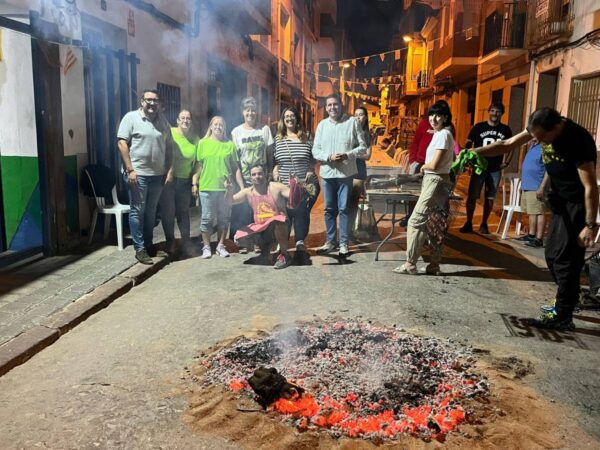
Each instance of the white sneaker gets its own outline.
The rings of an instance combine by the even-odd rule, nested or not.
[[[325,244],[317,249],[317,254],[326,254],[331,252],[335,250],[335,244],[329,241],[328,240]]]
[[[206,259],[207,259],[211,258],[212,254],[210,246],[204,246],[202,252],[201,258]]]
[[[347,244],[341,244],[339,248],[339,252],[340,256],[345,256],[349,254],[349,250]]]
[[[230,253],[228,252],[223,244],[219,244],[216,248],[216,252],[219,256],[224,257],[229,257],[230,255]]]
[[[296,251],[299,252],[305,252],[306,250],[306,248],[303,240],[300,240],[296,242]]]

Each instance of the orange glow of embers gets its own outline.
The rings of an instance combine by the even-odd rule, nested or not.
[[[454,404],[452,395],[443,399],[436,407],[428,405],[412,407],[405,406],[402,413],[395,414],[392,409],[386,409],[376,414],[370,415],[361,415],[356,413],[356,408],[360,409],[359,398],[353,393],[348,394],[343,401],[337,401],[327,396],[318,401],[310,394],[306,393],[293,399],[287,399],[281,398],[272,405],[273,410],[299,420],[295,423],[300,429],[317,428],[338,429],[341,433],[351,437],[359,437],[376,434],[389,438],[396,438],[401,434],[416,434],[424,430],[428,430],[433,438],[441,438],[446,434],[456,429],[466,418],[465,412],[460,405]],[[381,409],[381,404],[371,404],[365,406],[372,410],[375,405]]]
[[[246,380],[234,379],[230,381],[229,385],[229,389],[234,392],[236,392],[249,388],[249,384]]]
[[[260,395],[250,387],[247,380],[262,366],[275,368],[288,384],[302,388],[276,394],[261,405],[280,417],[283,422],[300,430],[321,431],[335,437],[392,440],[408,435],[426,440],[437,439],[441,441],[468,419],[464,404],[467,399],[485,398],[490,392],[486,377],[473,370],[476,359],[470,348],[453,341],[423,336],[415,336],[398,329],[352,320],[344,321],[332,320],[304,324],[275,331],[267,337],[240,340],[202,362],[206,368],[205,379],[209,384],[225,386],[237,394],[260,399]]]

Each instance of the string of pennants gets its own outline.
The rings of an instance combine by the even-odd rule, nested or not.
[[[350,97],[353,97],[358,98],[364,101],[369,101],[373,103],[377,104],[380,102],[380,98],[363,94],[356,92],[350,92],[346,91],[345,94],[346,95]]]
[[[367,78],[351,80],[343,80],[348,89],[351,89],[353,85],[360,85],[365,91],[370,86],[377,86],[381,90],[384,84],[389,87],[398,88],[404,84],[404,75],[392,75],[388,76]],[[325,79],[329,81],[333,84],[340,82],[339,78],[327,76],[308,71],[307,72],[317,76],[321,79]]]
[[[399,49],[393,50],[371,55],[339,60],[335,61],[311,62],[305,64],[307,68],[312,66],[316,72],[318,71],[319,65],[327,64],[329,66],[329,70],[332,70],[335,65],[342,67],[346,64],[353,64],[355,67],[360,60],[366,66],[371,58],[378,57],[384,62],[387,55],[392,53],[394,56],[394,60],[399,60],[401,56],[401,50],[407,50],[408,47],[404,47]]]

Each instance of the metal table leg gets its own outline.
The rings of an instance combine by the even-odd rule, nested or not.
[[[390,238],[393,234],[395,230],[396,217],[396,206],[397,202],[392,200],[392,201],[387,200],[386,203],[386,215],[387,213],[389,204],[392,203],[392,213],[391,222],[392,226],[390,231],[385,238],[381,241],[376,250],[375,255],[375,261],[378,261],[379,252],[381,248]]]

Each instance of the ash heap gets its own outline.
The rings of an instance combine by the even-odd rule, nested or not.
[[[441,440],[467,419],[467,413],[461,404],[465,399],[488,396],[489,388],[485,378],[471,370],[474,358],[469,348],[459,348],[450,341],[411,335],[398,330],[359,321],[336,321],[328,320],[299,324],[293,327],[279,328],[267,337],[254,339],[241,338],[202,361],[206,369],[202,381],[207,386],[223,386],[242,395],[255,396],[248,381],[255,373],[272,373],[281,380],[278,384],[295,387],[265,401],[257,398],[265,408],[281,416],[285,422],[302,430],[323,430],[337,437],[345,436],[372,439],[394,439],[406,433],[427,440],[434,438]]]

